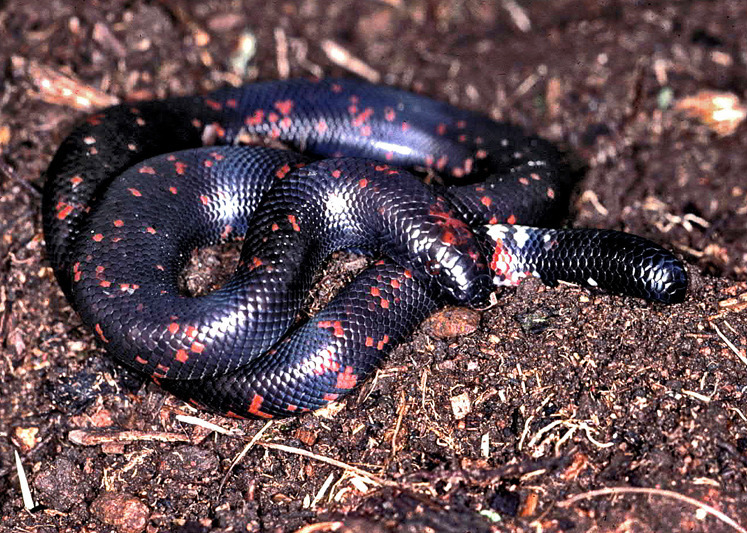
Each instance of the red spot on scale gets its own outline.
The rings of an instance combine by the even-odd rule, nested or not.
[[[284,178],[291,169],[289,165],[285,164],[277,170],[275,174],[275,176],[279,179],[280,179]]]
[[[317,123],[315,127],[316,131],[320,134],[321,134],[325,133],[328,129],[328,125],[326,121],[324,119],[320,119]]]
[[[209,199],[207,196],[203,195],[202,194],[199,198],[202,204],[206,206],[209,204]]]
[[[519,183],[524,186],[528,186],[530,182],[529,181],[526,177],[522,177],[518,179]]]
[[[345,390],[354,388],[357,382],[357,376],[354,372],[354,368],[350,366],[346,366],[343,372],[338,373],[336,384],[336,389],[345,389]]]
[[[195,326],[188,326],[185,332],[185,335],[191,339],[193,339],[197,334],[197,330]]]
[[[328,393],[323,396],[323,400],[330,402],[337,400],[339,398],[339,394],[329,393]]]
[[[344,337],[345,333],[341,321],[322,320],[317,323],[317,327],[324,329],[333,329],[334,336],[339,337]]]
[[[124,224],[123,220],[119,219],[113,221],[113,225],[116,227],[122,227]]]
[[[109,342],[107,338],[105,337],[102,329],[100,325],[100,324],[97,323],[94,328],[96,332],[103,342],[107,343]]]
[[[368,180],[365,178],[363,178],[359,180],[359,186],[360,188],[364,188],[367,187],[368,183]]]
[[[380,351],[384,349],[385,345],[389,342],[389,338],[388,335],[384,335],[382,339],[377,343],[377,349]]]
[[[214,162],[214,161],[207,159],[203,161],[203,165],[207,168],[211,168],[213,166]]]
[[[217,111],[221,109],[222,107],[221,103],[211,99],[205,99],[205,104],[212,109]]]
[[[81,183],[83,182],[83,178],[79,175],[76,175],[72,177],[71,176],[70,181],[73,187],[75,187]]]
[[[555,197],[555,193],[554,189],[550,188],[549,187],[547,191],[547,195],[550,199],[554,199]]]
[[[286,407],[286,410],[290,412],[295,412],[298,408],[298,406],[292,404],[288,404]]]
[[[255,393],[249,406],[247,410],[251,415],[263,418],[272,418],[272,416],[268,414],[261,411],[261,407],[264,401],[264,398],[258,394]]]
[[[335,178],[339,178],[341,175],[341,171],[338,169],[331,171],[331,175]]]
[[[139,168],[138,172],[142,174],[148,174],[152,175],[156,174],[156,172],[154,168],[149,166],[144,166]]]
[[[182,175],[184,174],[187,167],[186,163],[180,162],[181,161],[176,161],[174,165],[175,165],[175,170],[177,174]]]
[[[193,342],[190,348],[191,351],[195,353],[201,353],[205,350],[205,345],[200,342],[196,341],[194,342]]]
[[[291,113],[293,106],[293,101],[289,99],[288,100],[278,101],[274,103],[274,107],[279,110],[282,114],[287,116]]]
[[[446,132],[447,128],[446,124],[442,123],[439,123],[436,128],[436,133],[439,135],[444,135]]]
[[[92,239],[96,242],[101,242],[104,238],[103,234],[98,233],[98,234],[93,235]]]
[[[384,117],[386,121],[391,122],[396,118],[396,113],[394,109],[390,107],[386,107],[384,110]]]
[[[173,335],[174,335],[179,332],[180,326],[177,322],[173,322],[168,326],[168,331]]]
[[[264,119],[264,111],[260,109],[254,111],[253,115],[249,116],[245,119],[245,124],[248,126],[256,126],[262,123]]]
[[[280,126],[283,128],[288,129],[292,126],[292,122],[291,118],[287,116],[280,120]]]
[[[138,363],[142,365],[146,365],[148,362],[147,360],[138,355],[135,356],[135,361]]]
[[[57,215],[58,220],[64,220],[74,209],[72,205],[61,202],[57,205],[58,210]]]
[[[176,187],[172,186],[170,188],[169,186],[169,191],[173,194],[175,195],[178,192]]]
[[[491,198],[487,196],[482,196],[484,197],[481,197],[480,201],[484,206],[489,207],[492,205],[492,200]]]
[[[382,298],[380,302],[380,306],[385,309],[388,309],[389,307],[389,301],[386,299]]]
[[[365,346],[370,347],[372,347],[374,344],[374,339],[371,337],[366,337],[365,342]]]
[[[275,123],[276,122],[280,119],[280,115],[274,112],[270,112],[267,117],[269,122]]]
[[[367,107],[359,114],[355,117],[352,123],[354,127],[359,127],[363,125],[374,113],[374,109],[370,107]]]
[[[370,288],[370,292],[372,296],[379,297],[381,293],[378,287],[373,286]]]
[[[128,188],[128,190],[133,196],[140,197],[142,196],[141,192],[137,189],[133,188]]]
[[[507,223],[512,225],[515,224],[516,224],[516,220],[517,220],[514,214],[511,214],[507,219]]]
[[[189,358],[187,351],[183,349],[180,349],[176,352],[175,357],[176,361],[180,362],[181,364],[186,363]]]
[[[378,165],[374,167],[376,171],[384,171],[389,169],[388,165]]]
[[[110,287],[112,283],[110,281],[106,280],[101,280],[99,283],[100,286],[104,288],[108,288]]]
[[[411,271],[408,269],[407,268],[404,272],[404,276],[409,279],[411,279],[413,275]]]
[[[341,85],[337,83],[335,83],[331,85],[331,91],[335,93],[341,93],[343,89]]]
[[[148,226],[145,231],[151,234],[156,234],[157,232],[155,228]]]
[[[300,227],[297,222],[295,215],[288,215],[287,217],[289,222],[290,222],[292,227],[294,231],[298,232],[300,231]]]
[[[395,289],[399,289],[401,285],[401,283],[398,279],[394,278],[390,281],[390,285]]]

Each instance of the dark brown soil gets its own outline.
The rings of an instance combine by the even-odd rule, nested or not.
[[[305,0],[299,1],[57,0],[0,2],[0,61],[3,71],[0,105],[2,263],[0,267],[0,531],[189,531],[739,531],[747,521],[747,127],[721,137],[707,125],[676,110],[674,103],[705,90],[732,92],[742,101],[747,87],[747,14],[743,0],[678,1],[594,0],[501,1],[463,0]],[[447,319],[466,327],[476,319],[477,331],[444,341],[425,326],[395,352],[378,376],[328,414],[272,423],[243,458],[238,454],[265,423],[231,420],[196,412],[110,363],[66,303],[45,260],[39,212],[41,175],[60,141],[85,111],[70,96],[50,94],[64,80],[120,98],[147,98],[209,90],[221,84],[289,76],[354,75],[324,52],[331,39],[387,82],[518,123],[561,144],[583,167],[571,218],[574,225],[620,229],[648,237],[679,253],[688,263],[693,284],[686,302],[671,308],[568,286],[548,289],[533,281],[502,293],[497,306],[476,316]],[[246,436],[215,434],[174,419],[177,413],[193,413]],[[12,451],[19,450],[37,508],[25,512]],[[375,481],[322,459],[334,459],[376,475]],[[294,446],[319,456],[303,456],[263,444]],[[256,55],[239,52],[255,38]],[[459,420],[453,408],[467,402]],[[658,489],[656,495],[629,490]]]

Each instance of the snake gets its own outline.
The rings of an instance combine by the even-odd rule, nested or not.
[[[45,173],[42,213],[46,252],[65,297],[113,359],[189,403],[228,416],[247,418],[287,417],[319,409],[355,390],[423,320],[444,305],[483,307],[500,286],[514,286],[530,276],[552,286],[564,281],[663,303],[683,302],[688,287],[685,265],[670,252],[645,238],[612,230],[560,228],[574,182],[565,157],[554,144],[515,125],[401,89],[353,79],[294,79],[265,81],[218,89],[206,94],[118,104],[87,116],[61,143]],[[234,272],[222,286],[199,297],[186,294],[178,281],[194,249],[236,240],[244,242]],[[338,249],[370,256],[372,261],[320,311],[306,320],[298,320],[318,271]]]

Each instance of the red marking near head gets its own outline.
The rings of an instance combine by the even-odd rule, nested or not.
[[[291,168],[288,164],[285,164],[277,170],[275,174],[276,178],[281,179],[282,179],[290,172]]]
[[[83,182],[83,178],[79,175],[76,175],[72,177],[71,176],[70,181],[73,187],[75,187],[81,183]]]
[[[93,235],[92,239],[96,242],[101,242],[104,238],[103,234],[99,233],[94,235]]]
[[[346,366],[343,372],[338,373],[336,384],[336,389],[342,389],[346,390],[354,388],[357,382],[357,377],[352,366]]]
[[[413,275],[412,276],[412,272],[408,269],[406,269],[403,274],[406,278],[411,279]]]
[[[100,325],[100,324],[97,323],[94,328],[96,332],[103,342],[107,343],[109,342],[107,338],[105,337],[102,329]]]
[[[294,231],[298,232],[300,231],[300,227],[297,222],[295,215],[288,215],[287,217],[289,222],[290,222]]]
[[[255,393],[249,406],[247,410],[252,415],[263,418],[272,418],[272,415],[270,415],[261,411],[261,408],[264,401],[264,398],[258,394]]]
[[[256,267],[262,266],[263,263],[261,259],[260,258],[255,256],[255,257],[252,258],[252,264],[253,268],[258,268]]]
[[[289,99],[288,100],[278,101],[274,102],[274,107],[280,111],[282,115],[288,115],[291,113],[293,106],[293,101]]]
[[[187,351],[183,349],[178,349],[175,355],[175,360],[182,364],[187,362],[189,358]]]
[[[264,112],[261,108],[254,111],[253,115],[246,117],[245,121],[244,121],[247,126],[256,126],[262,123],[264,119]]]
[[[128,188],[128,190],[133,196],[137,197],[141,197],[142,195],[140,191],[134,188]]]
[[[513,261],[513,258],[509,252],[505,249],[501,240],[499,240],[496,244],[490,263],[490,269],[497,274],[505,276],[509,275]]]

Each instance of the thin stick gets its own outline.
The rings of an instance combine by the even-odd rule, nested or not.
[[[266,448],[282,451],[299,455],[320,461],[345,470],[352,472],[361,476],[367,478],[376,483],[385,486],[402,488],[401,484],[384,479],[377,476],[364,470],[334,459],[316,454],[312,452],[298,448],[285,445],[261,441],[256,443]]]
[[[641,494],[662,496],[678,500],[698,508],[722,521],[740,533],[747,533],[747,529],[745,529],[732,519],[720,511],[693,498],[671,491],[661,489],[649,488],[623,487],[610,487],[578,494],[562,502],[558,503],[558,507],[568,507],[581,500],[588,499],[600,496],[620,494]]]

